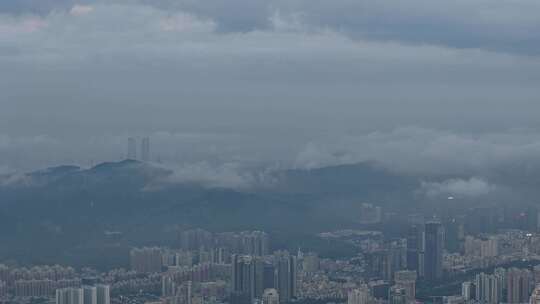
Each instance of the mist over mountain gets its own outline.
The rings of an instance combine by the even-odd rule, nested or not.
[[[143,244],[150,241],[173,242],[179,229],[198,227],[219,231],[257,229],[279,232],[292,231],[292,235],[312,234],[328,229],[355,224],[356,216],[350,213],[362,202],[377,200],[380,204],[393,205],[395,196],[403,198],[417,186],[414,181],[394,175],[370,163],[309,170],[288,170],[273,173],[273,185],[255,185],[249,189],[230,189],[191,182],[171,182],[172,171],[140,162],[127,160],[115,163],[104,163],[86,170],[75,166],[62,166],[34,172],[16,178],[4,177],[0,193],[1,240],[4,244],[0,256],[7,257],[50,259],[61,256],[65,258],[77,250],[89,250],[88,245],[107,243],[105,231],[122,232],[122,240],[113,242],[112,247],[129,244]],[[34,250],[20,254],[31,243]],[[401,205],[412,201],[400,201]]]
[[[413,214],[421,210],[426,213],[448,205],[491,204],[505,199],[504,185],[496,186],[481,178],[468,178],[456,176],[415,176],[396,173],[372,162],[307,169],[294,169],[267,171],[266,177],[248,187],[235,188],[204,182],[177,180],[175,170],[131,160],[103,163],[87,169],[74,166],[60,166],[16,176],[3,175],[0,190],[0,240],[3,244],[0,257],[47,262],[63,260],[74,263],[107,264],[100,260],[100,252],[105,251],[116,262],[125,263],[127,247],[131,245],[161,243],[173,246],[180,230],[199,227],[214,231],[234,231],[246,229],[259,229],[272,232],[279,244],[287,244],[288,238],[313,236],[317,233],[332,229],[358,227],[360,203],[372,203],[382,207],[385,212]],[[529,195],[538,193],[532,180]],[[109,232],[119,232],[120,237],[111,239]],[[447,196],[455,196],[459,201],[448,201]],[[385,223],[385,229],[391,229],[392,224]],[[26,250],[31,243],[33,250]]]

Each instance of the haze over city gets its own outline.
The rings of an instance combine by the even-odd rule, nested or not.
[[[533,0],[61,0],[0,0],[0,304],[14,303],[99,304],[283,304],[540,303],[540,38],[540,2]]]

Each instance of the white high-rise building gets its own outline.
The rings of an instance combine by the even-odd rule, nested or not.
[[[67,288],[63,289],[60,289],[56,290],[56,304],[85,304],[84,299],[84,293],[82,288]]]
[[[491,304],[495,304],[499,303],[502,299],[503,281],[504,278],[502,276],[495,274],[491,275],[482,273],[476,275],[475,284],[476,290],[475,294],[476,296],[476,300],[485,303]]]
[[[472,300],[473,290],[474,286],[472,282],[468,281],[462,283],[462,294],[461,292],[462,297],[465,301],[469,301]]]
[[[480,241],[480,253],[481,257],[494,257],[498,256],[498,239],[495,237],[491,237],[487,239]]]
[[[107,285],[98,285],[96,286],[85,286],[81,288],[65,288],[56,290],[56,304],[110,304],[110,287]]]
[[[68,294],[66,291],[66,289],[57,289],[55,293],[56,293],[56,304],[68,304]]]

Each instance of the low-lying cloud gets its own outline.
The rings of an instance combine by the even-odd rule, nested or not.
[[[540,162],[540,133],[529,130],[511,130],[499,133],[460,133],[449,131],[412,127],[403,127],[387,132],[370,132],[362,134],[335,137],[309,143],[298,155],[295,161],[296,167],[303,167],[312,168],[374,160],[384,164],[389,168],[404,172],[426,174],[484,174],[501,166],[518,165],[526,163],[532,166],[538,166]]]
[[[206,162],[201,162],[192,164],[165,166],[168,169],[172,169],[174,172],[163,180],[157,181],[156,186],[170,184],[179,184],[192,183],[199,184],[206,187],[213,188],[221,188],[246,189],[255,186],[258,181],[254,173],[241,168],[241,165],[236,163],[226,163],[217,165],[213,165]]]
[[[469,179],[451,179],[440,182],[423,182],[420,191],[429,198],[445,197],[453,199],[454,198],[474,198],[486,195],[496,190],[496,187],[484,179],[476,177],[472,177]]]

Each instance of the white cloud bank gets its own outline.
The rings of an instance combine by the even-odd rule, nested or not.
[[[423,182],[420,191],[428,197],[433,198],[442,196],[452,198],[471,198],[486,195],[496,190],[496,187],[485,180],[477,177],[472,177],[469,179],[452,179],[441,182]]]
[[[526,163],[532,166],[540,165],[540,133],[533,130],[516,130],[497,133],[462,133],[414,127],[401,127],[388,132],[370,132],[363,134],[338,137],[308,144],[305,149],[298,154],[295,162],[297,167],[306,167],[311,168],[373,160],[378,161],[393,169],[403,172],[437,174],[482,174],[496,168],[513,165],[520,165]]]

